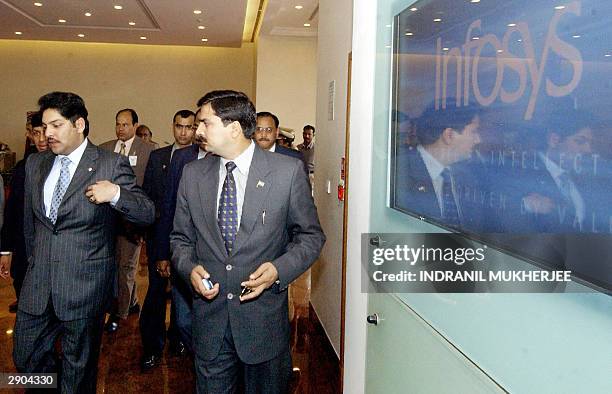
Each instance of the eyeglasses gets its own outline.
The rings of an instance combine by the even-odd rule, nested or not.
[[[256,131],[260,132],[264,132],[269,133],[273,131],[275,129],[271,127],[256,127]]]

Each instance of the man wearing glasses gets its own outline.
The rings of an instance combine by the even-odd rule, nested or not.
[[[304,162],[303,155],[298,151],[276,144],[276,141],[279,135],[279,118],[270,112],[257,112],[257,119],[256,128],[252,138],[262,149],[297,158]]]

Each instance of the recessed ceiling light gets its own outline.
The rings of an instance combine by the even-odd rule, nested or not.
[[[137,25],[136,24],[136,23],[132,21],[131,21],[127,23],[131,26]]]
[[[472,40],[479,40],[479,37],[473,37]]]
[[[471,0],[471,3],[478,3],[481,1],[479,0]]]
[[[208,39],[206,38],[202,38],[201,41],[204,42],[208,42]]]
[[[77,35],[78,37],[83,38],[85,37],[85,35],[81,33]]]
[[[35,2],[34,5],[34,6],[41,7],[43,6],[43,4],[39,2]]]
[[[295,9],[300,10],[304,7],[300,5],[296,5],[295,8]]]
[[[440,22],[443,20],[440,18],[437,18],[433,19],[433,22]]]
[[[565,6],[561,5],[557,6],[555,6],[554,9],[559,10],[565,9]]]
[[[66,20],[64,19],[59,19],[58,22],[61,23],[66,23]]]
[[[418,10],[418,8],[414,7],[412,7],[411,9],[410,7],[410,11],[414,12]]]
[[[88,17],[92,16],[92,13],[90,12],[86,12],[84,15]]]
[[[497,52],[499,53],[503,53],[503,50],[502,49],[498,49]]]
[[[116,10],[122,10],[123,8],[123,6],[119,5],[114,5],[114,7],[112,7]]]
[[[606,54],[603,56],[607,57],[611,57],[612,55],[612,54]]]
[[[141,40],[145,40],[148,38],[145,36],[141,36],[140,38]]]
[[[522,39],[517,39],[517,42],[522,42]]]
[[[304,23],[303,26],[305,27],[309,27],[312,25],[309,23]]]
[[[192,12],[197,15],[198,15],[202,13],[202,11],[197,9]]]
[[[444,47],[443,50],[443,51],[447,51],[450,49],[448,47]]]
[[[16,31],[15,34],[17,35],[21,35],[24,34],[20,31]]]
[[[411,32],[405,32],[405,35],[408,36],[413,36],[413,33]]]
[[[506,25],[509,27],[515,27],[516,25],[516,23],[510,23]]]
[[[572,37],[578,39],[576,38],[581,38],[581,35],[573,35]]]
[[[198,27],[199,30],[204,30],[205,28],[205,26],[201,25],[199,26]]]

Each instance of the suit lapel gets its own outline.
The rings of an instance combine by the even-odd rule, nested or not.
[[[37,187],[33,193],[32,198],[32,206],[34,211],[39,213],[44,223],[50,226],[52,225],[46,214],[44,203],[44,188],[46,180],[48,177],[52,168],[56,155],[49,150],[48,152],[44,153],[41,164],[40,172],[38,172]]]
[[[212,244],[216,245],[219,253],[224,256],[228,256],[217,221],[217,193],[219,185],[219,166],[220,158],[209,154],[202,160],[206,160],[206,165],[201,174],[202,178],[197,181],[199,193],[204,219],[208,228],[209,233],[212,237]]]
[[[263,213],[262,207],[266,199],[272,183],[270,175],[270,169],[266,155],[261,149],[256,146],[249,171],[245,192],[239,231],[235,242],[234,253],[239,250],[241,246],[245,244],[251,234],[257,220],[261,220]]]
[[[88,141],[86,148],[68,187],[63,197],[58,210],[58,220],[66,211],[66,203],[73,194],[78,191],[83,191],[83,184],[94,175],[97,169],[96,165],[97,165],[98,154],[97,147]],[[83,194],[82,198],[85,198]]]

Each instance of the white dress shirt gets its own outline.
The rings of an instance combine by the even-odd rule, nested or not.
[[[268,150],[271,152],[275,152],[276,144],[277,143],[273,144],[271,148]]]
[[[69,185],[87,146],[88,140],[86,137],[81,145],[79,145],[73,152],[66,156],[62,155],[58,155],[56,156],[50,172],[44,184],[44,204],[46,216],[49,217],[54,190],[60,176],[61,166],[61,158],[66,157],[70,158],[69,171],[70,176],[69,179]]]
[[[201,148],[199,148],[198,153],[197,160],[204,159],[202,158],[206,157],[206,156],[208,152],[206,151]]]
[[[569,190],[570,198],[574,207],[576,217],[580,223],[584,222],[586,211],[584,200],[574,183],[570,178],[568,178],[569,184]],[[538,154],[544,163],[547,170],[554,180],[559,190],[563,193],[560,177],[566,172],[540,151]]]
[[[233,160],[228,160],[221,157],[219,169],[219,183],[217,197],[217,213],[218,211],[218,205],[227,172],[225,165],[228,161],[233,161],[237,166],[232,172],[236,186],[236,190],[238,229],[240,226],[241,218],[246,186],[250,167],[254,153],[255,148],[255,144],[252,140],[249,147],[243,151],[240,155]]]
[[[134,136],[130,139],[125,141],[117,140],[114,151],[115,153],[119,153],[121,149],[121,145],[125,143],[125,155],[128,156],[132,145],[136,136]]]

